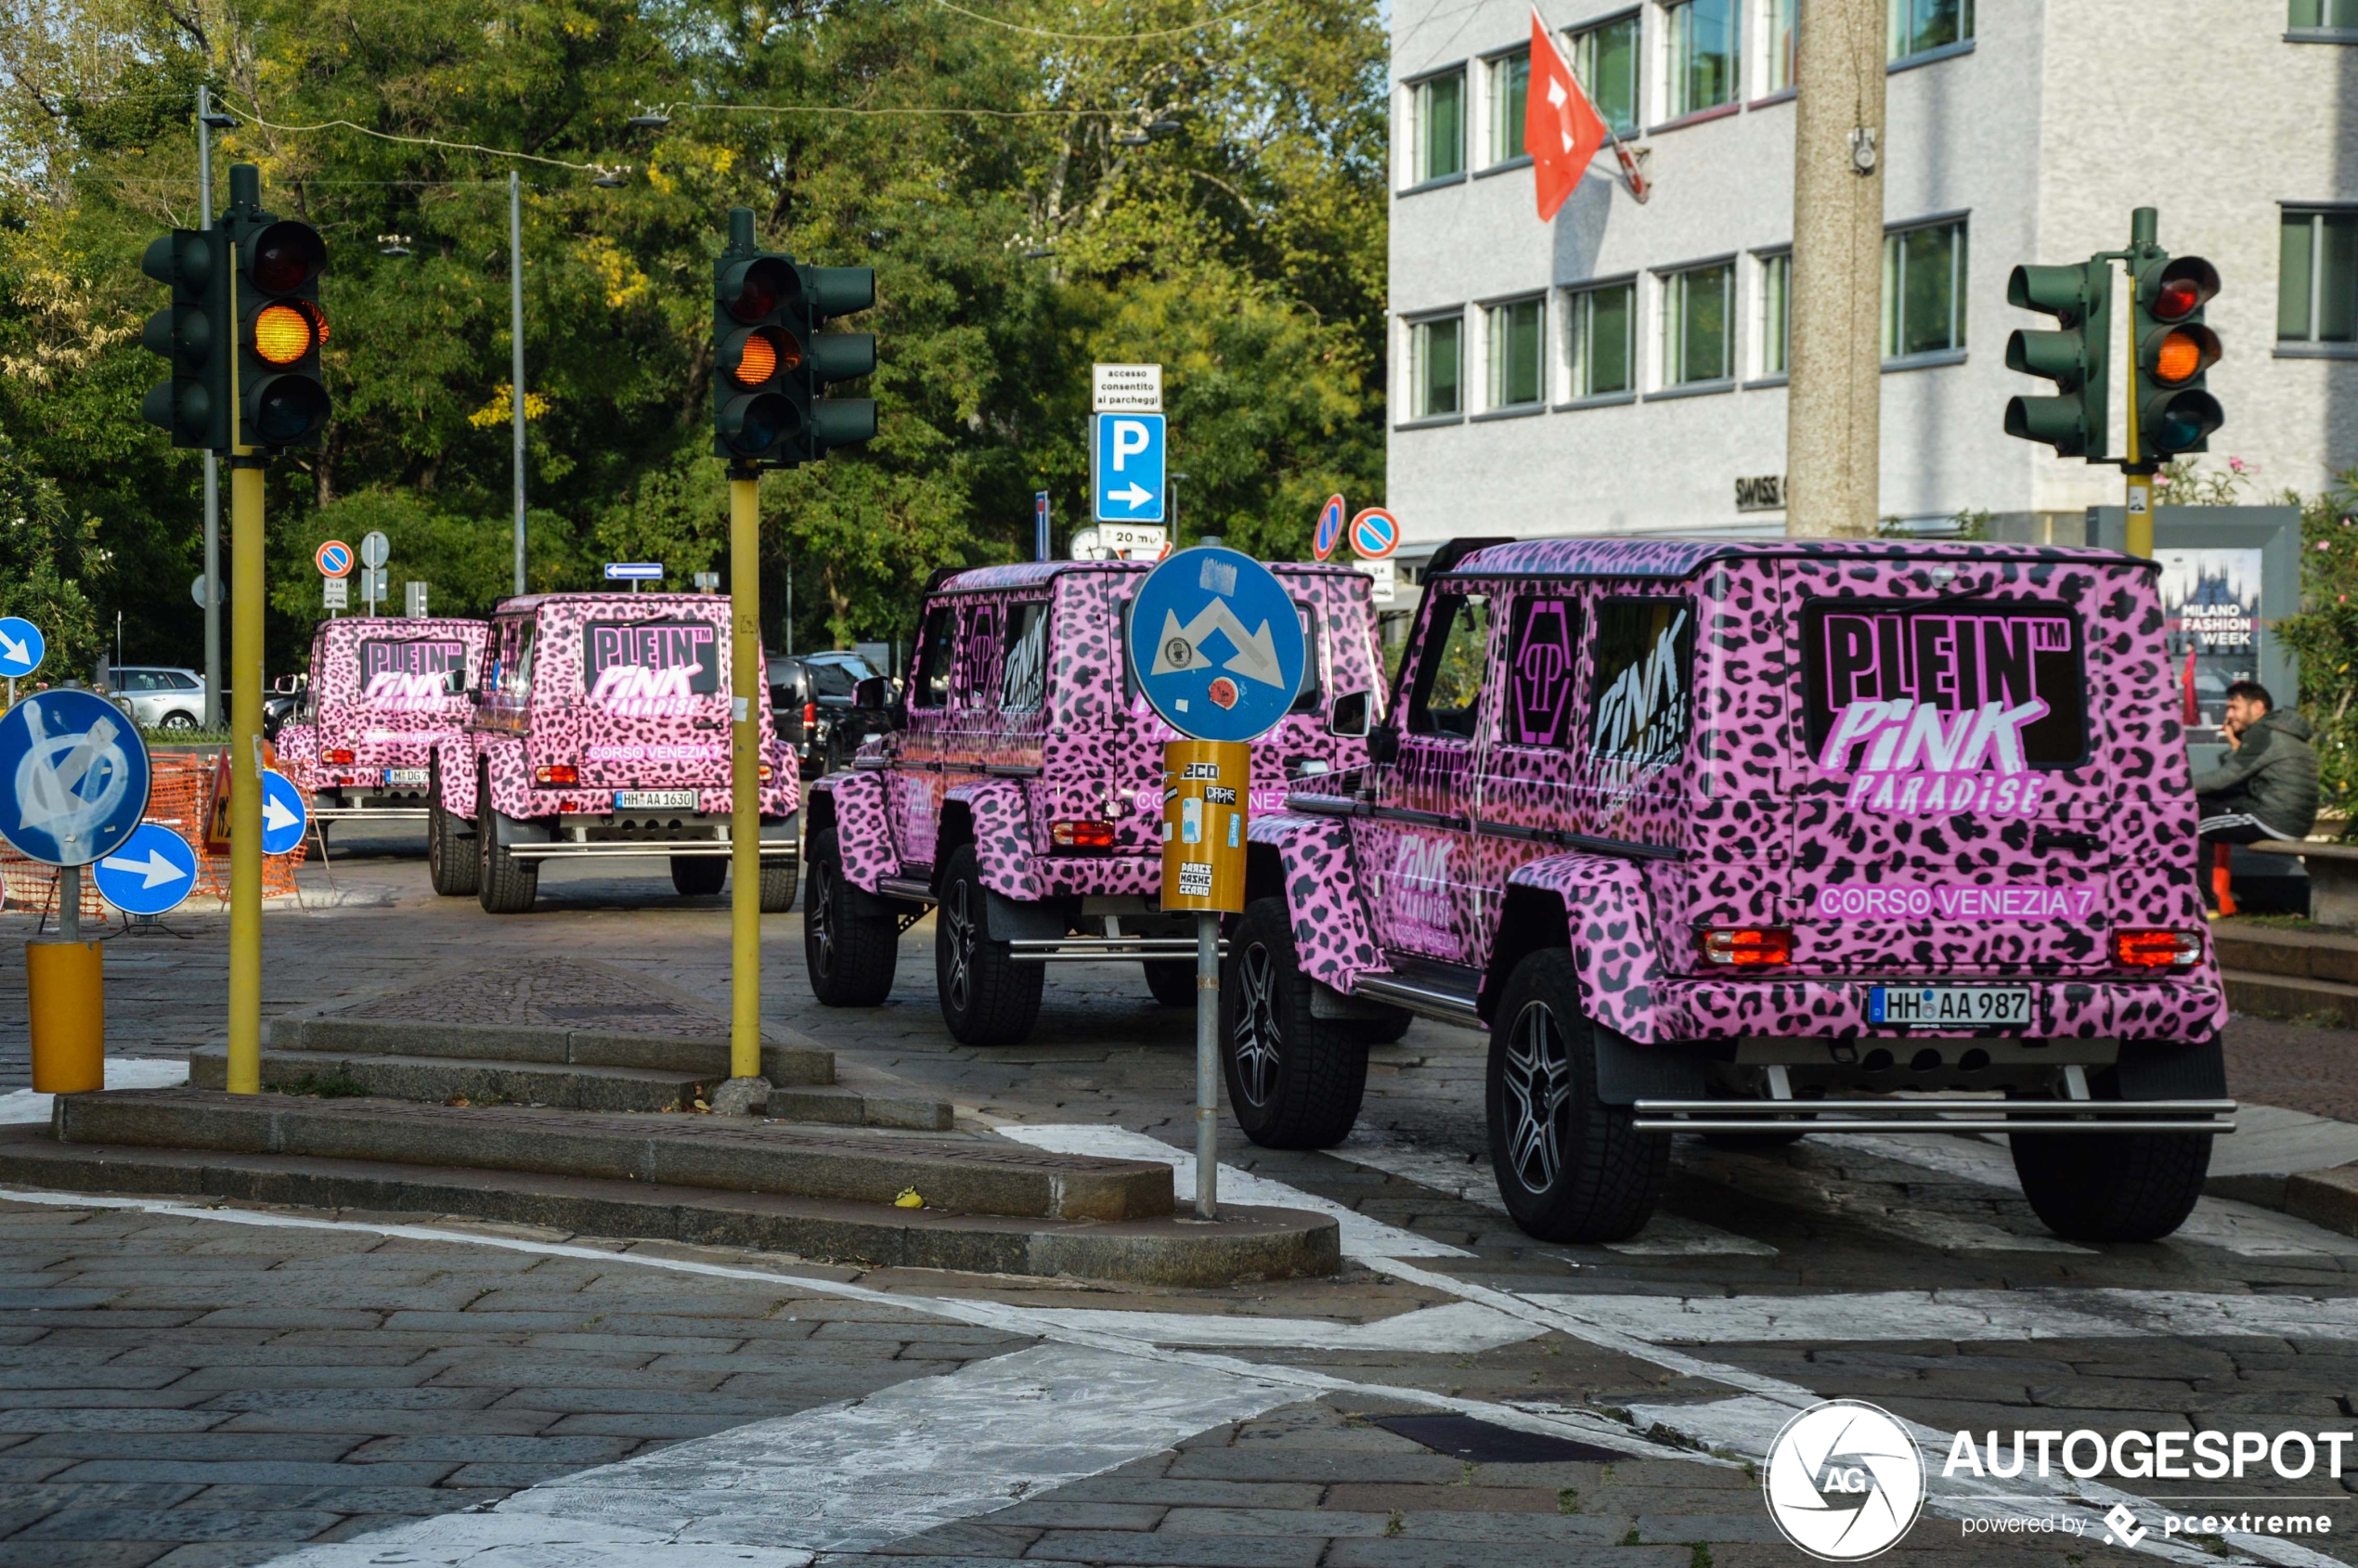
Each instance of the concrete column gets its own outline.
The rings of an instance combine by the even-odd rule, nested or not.
[[[1879,425],[1887,0],[1806,0],[1796,40],[1796,113],[1786,502],[1788,535],[1817,538],[1872,537],[1877,527],[1879,499]]]

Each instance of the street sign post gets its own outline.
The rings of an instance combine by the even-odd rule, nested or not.
[[[361,564],[372,569],[385,566],[389,558],[389,540],[382,531],[371,530],[363,538],[360,549]]]
[[[265,855],[281,855],[291,852],[301,843],[306,823],[307,809],[302,794],[292,782],[274,770],[265,770],[261,776],[263,788],[262,849]]]
[[[425,618],[429,616],[428,603],[428,582],[412,580],[405,583],[405,616],[409,618]]]
[[[97,861],[92,873],[99,894],[110,904],[128,914],[149,916],[164,914],[183,901],[195,888],[198,867],[195,851],[178,833],[158,823],[142,822],[120,848]]]
[[[1169,555],[1140,585],[1127,633],[1131,663],[1154,710],[1188,740],[1165,744],[1163,908],[1197,911],[1198,1016],[1197,1214],[1206,1220],[1216,1217],[1220,912],[1242,910],[1245,815],[1250,802],[1250,744],[1281,721],[1301,686],[1307,650],[1297,606],[1275,576],[1257,560],[1224,547],[1207,546]]]
[[[1164,416],[1155,413],[1095,415],[1092,447],[1092,517],[1095,522],[1158,523],[1164,522],[1167,485]]]
[[[1051,559],[1050,504],[1049,491],[1035,492],[1034,499],[1035,518],[1035,560],[1044,562]]]
[[[323,577],[336,578],[347,577],[355,565],[355,557],[351,547],[341,540],[330,539],[322,543],[315,552],[315,564]],[[370,535],[375,538],[382,538],[382,535]],[[371,566],[380,563],[370,562]]]

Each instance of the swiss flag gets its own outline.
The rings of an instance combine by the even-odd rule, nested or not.
[[[1526,152],[1533,158],[1539,220],[1550,221],[1584,176],[1590,162],[1606,140],[1607,130],[1535,8],[1533,15],[1524,134]]]

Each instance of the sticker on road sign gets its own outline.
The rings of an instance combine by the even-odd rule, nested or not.
[[[1306,652],[1299,611],[1276,577],[1261,562],[1222,547],[1199,547],[1173,554],[1154,569],[1138,590],[1127,630],[1128,649],[1143,690],[1156,712],[1183,735],[1214,741],[1251,741],[1267,732],[1287,714],[1301,685]]]
[[[1185,862],[1179,865],[1179,891],[1182,896],[1209,898],[1212,891],[1212,866],[1207,862]]]
[[[1349,531],[1350,541],[1354,553],[1364,560],[1377,560],[1391,556],[1400,543],[1400,529],[1397,521],[1389,512],[1379,507],[1362,510],[1352,521]]]
[[[1093,520],[1097,522],[1160,523],[1165,521],[1165,417],[1160,414],[1095,414],[1092,451]]]
[[[92,875],[100,896],[116,908],[133,915],[161,915],[180,904],[195,888],[198,866],[195,851],[178,833],[154,823],[142,823],[121,847],[97,862]]]
[[[360,548],[361,564],[372,569],[384,567],[389,555],[389,542],[386,536],[380,531],[372,530],[363,538]]]
[[[1314,551],[1315,559],[1323,562],[1329,558],[1340,542],[1343,528],[1345,513],[1343,498],[1339,494],[1330,497],[1319,512],[1314,530]]]
[[[266,855],[287,854],[299,846],[304,831],[307,809],[302,794],[292,783],[276,771],[266,770],[261,775],[263,789],[263,820],[262,850]]]
[[[45,638],[32,623],[19,616],[0,617],[0,678],[20,679],[35,672],[45,655]]]
[[[339,579],[348,577],[355,565],[354,552],[349,545],[340,540],[331,539],[320,544],[315,555],[315,562],[322,577]]]
[[[348,607],[348,580],[341,577],[332,577],[323,579],[323,607],[330,609],[344,609]]]
[[[86,865],[116,850],[138,825],[148,801],[151,774],[146,746],[120,708],[89,693],[69,689],[40,693],[24,699],[0,719],[0,836],[31,859],[53,865]]]

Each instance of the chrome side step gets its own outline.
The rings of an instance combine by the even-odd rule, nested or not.
[[[1354,980],[1351,995],[1388,1003],[1425,1017],[1465,1028],[1486,1030],[1473,997],[1419,985],[1390,975],[1363,975]]]
[[[923,880],[899,877],[881,877],[875,890],[879,896],[897,898],[929,904],[935,903],[936,899],[930,884]]]
[[[1011,960],[1017,963],[1040,963],[1130,960],[1194,962],[1198,956],[1198,944],[1193,938],[1101,938],[1071,937],[1061,939],[1013,939],[1008,943]],[[1221,942],[1222,956],[1226,956],[1226,942]]]
[[[1741,1133],[1785,1131],[1813,1134],[2041,1132],[2077,1134],[2111,1134],[2139,1132],[2235,1133],[2237,1103],[2232,1100],[2101,1101],[2071,1099],[2041,1101],[1927,1096],[1884,1100],[1638,1100],[1633,1130],[1643,1132]]]

